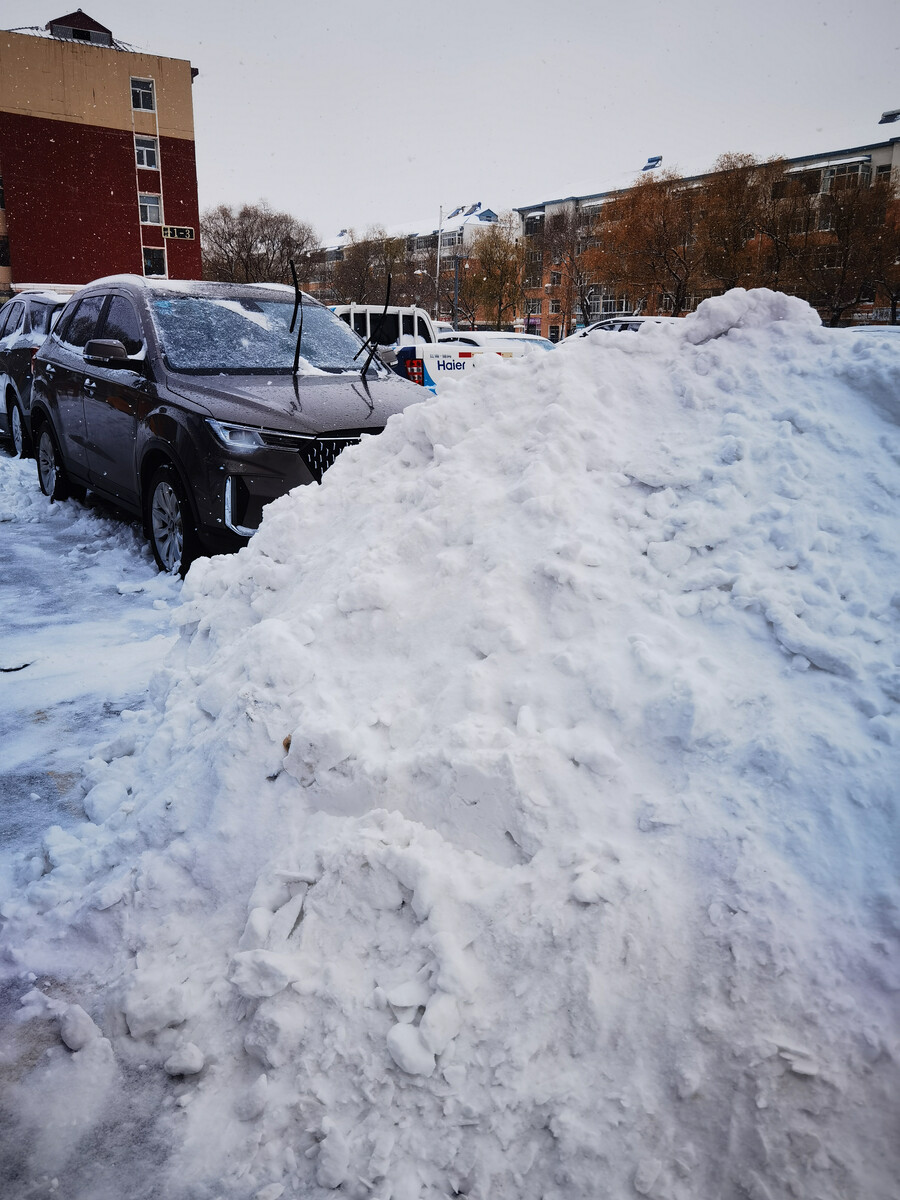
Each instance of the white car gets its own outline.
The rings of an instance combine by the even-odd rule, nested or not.
[[[552,350],[555,344],[548,339],[535,335],[498,331],[471,331],[465,330],[438,337],[439,343],[446,343],[458,346],[468,346],[499,351],[506,349],[514,349],[525,353],[537,350]]]
[[[667,324],[679,322],[684,319],[680,317],[627,315],[624,314],[616,317],[603,319],[588,326],[580,332],[580,337],[600,331],[613,332],[638,331],[643,324]]]
[[[900,324],[897,325],[873,324],[871,325],[860,325],[848,327],[845,331],[855,335],[864,334],[878,338],[893,338],[900,337]]]

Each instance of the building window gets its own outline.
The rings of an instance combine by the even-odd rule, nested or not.
[[[834,216],[833,209],[831,204],[822,202],[818,210],[816,225],[817,230],[821,232],[834,231]]]
[[[161,198],[159,195],[145,194],[139,194],[139,200],[140,222],[143,224],[162,225],[161,212]]]
[[[591,311],[592,317],[606,316],[619,313],[630,314],[633,308],[625,295],[616,296],[604,293],[601,297],[591,296]]]
[[[891,163],[878,166],[876,170],[876,182],[890,182],[892,171]],[[0,207],[2,207],[2,181],[0,181]]]
[[[871,169],[869,163],[855,163],[851,164],[845,164],[830,168],[825,172],[822,190],[826,192],[836,192],[852,186],[868,186],[871,178]]]
[[[143,251],[144,271],[144,276],[166,276],[166,269],[165,252],[163,249],[144,247]]]
[[[136,110],[155,111],[155,105],[154,84],[152,80],[146,80],[131,78],[132,108]]]
[[[554,271],[550,273],[550,282],[551,286],[556,287],[561,286],[561,272]]]
[[[558,300],[550,300],[550,314],[559,314],[561,311],[561,302]]]
[[[527,315],[536,315],[542,312],[542,298],[527,298],[525,302],[526,312]]]
[[[135,149],[136,165],[143,168],[154,169],[159,169],[158,145],[157,139],[152,137],[135,136]]]

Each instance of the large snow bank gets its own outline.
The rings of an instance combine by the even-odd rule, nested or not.
[[[318,489],[302,489],[269,507],[261,532],[240,555],[197,563],[184,588],[181,641],[154,691],[160,714],[149,734],[138,721],[89,765],[86,826],[77,834],[47,833],[44,872],[7,905],[6,968],[26,994],[15,1040],[18,1179],[62,1178],[70,1194],[171,1197],[428,1197],[750,1199],[885,1200],[895,1194],[897,887],[893,874],[900,737],[899,351],[823,329],[806,304],[760,290],[708,301],[684,324],[577,340],[548,355],[493,365],[391,421],[382,437],[344,454]],[[25,1052],[58,1028],[62,1036],[33,1067]]]

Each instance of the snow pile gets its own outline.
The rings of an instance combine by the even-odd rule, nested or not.
[[[133,1180],[151,1164],[163,1196],[439,1198],[747,1197],[887,1200],[897,1186],[891,1124],[896,1105],[897,886],[892,871],[900,758],[899,541],[900,353],[823,329],[804,303],[766,292],[730,292],[681,325],[581,339],[547,355],[494,364],[391,421],[382,437],[344,453],[322,484],[275,502],[247,551],[195,565],[183,589],[182,640],[153,689],[160,713],[151,730],[137,721],[89,764],[88,823],[77,835],[47,832],[44,873],[6,905],[6,971],[26,995],[9,1060],[25,1065],[11,1091],[20,1180],[66,1179],[69,1196],[157,1195]],[[25,1055],[48,1027],[61,1037],[35,1065]],[[52,1095],[78,1108],[76,1131],[45,1103]],[[85,1152],[100,1130],[106,1155]]]

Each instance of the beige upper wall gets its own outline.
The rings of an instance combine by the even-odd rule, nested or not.
[[[23,34],[0,32],[0,111],[78,123],[125,131],[156,132],[153,114],[132,112],[130,78],[152,78],[155,82],[160,136],[194,139],[190,62]]]

